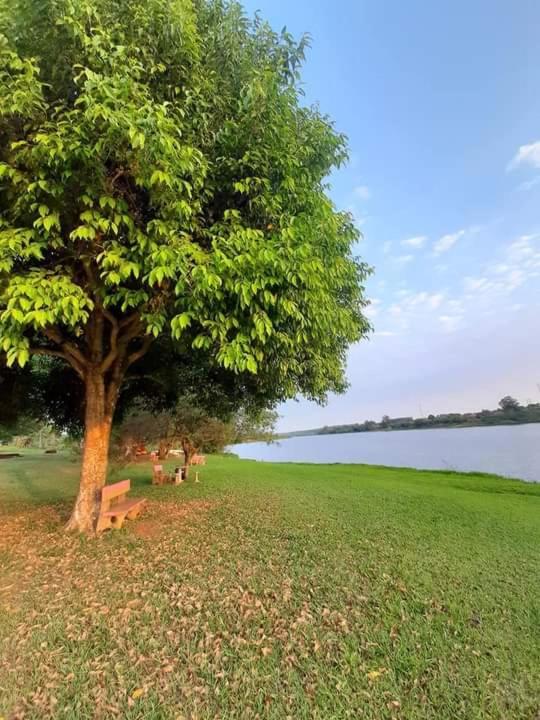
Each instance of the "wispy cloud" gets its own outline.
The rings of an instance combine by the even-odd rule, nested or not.
[[[496,297],[512,292],[528,282],[540,277],[540,234],[533,234],[520,236],[506,247],[503,257],[496,262],[491,263],[486,266],[482,275],[478,276],[469,276],[464,279],[464,291],[472,298],[477,299],[481,296],[489,296],[490,302]]]
[[[427,241],[427,236],[416,236],[401,241],[401,245],[415,249],[418,249],[424,246]]]
[[[537,185],[540,184],[540,175],[539,175],[529,180],[524,182],[519,185],[518,184],[517,190],[520,191],[528,191],[530,190]]]
[[[529,144],[520,146],[517,152],[506,168],[508,172],[522,165],[528,165],[536,168],[540,168],[540,140]]]
[[[354,195],[358,198],[363,201],[368,201],[371,197],[371,191],[367,185],[360,185],[355,187],[353,191]]]
[[[468,264],[470,274],[463,278],[444,277],[444,282],[436,283],[437,274],[426,277],[424,289],[409,284],[406,288],[394,285],[386,291],[380,289],[375,293],[378,297],[367,312],[376,319],[377,329],[374,335],[404,337],[413,331],[428,337],[455,337],[491,321],[489,317],[518,317],[518,313],[531,310],[535,301],[527,294],[529,288],[534,291],[540,279],[540,233],[521,235],[498,247],[488,261],[476,266],[472,262]],[[482,230],[473,226],[469,226],[439,239],[439,252],[445,252],[464,236],[467,240]],[[389,260],[394,264],[418,261],[418,254],[401,255],[390,253]],[[402,243],[393,242],[394,253]],[[536,298],[540,298],[536,290]]]
[[[406,310],[414,308],[418,308],[425,309],[425,308],[436,309],[441,305],[445,298],[445,292],[438,292],[430,293],[425,291],[421,291],[417,293],[411,293],[407,291],[400,291],[396,294],[403,298],[401,307]]]
[[[381,300],[377,298],[370,299],[370,305],[365,309],[364,314],[368,317],[372,319],[378,315],[380,310]]]
[[[404,255],[396,256],[392,258],[395,263],[403,265],[408,263],[412,261],[414,256],[411,254],[407,254],[409,255]]]
[[[437,309],[442,303],[444,299],[444,294],[442,293],[434,293],[428,298],[428,302],[429,306],[433,309]]]
[[[392,248],[392,244],[390,241],[386,241],[383,245],[383,253],[387,256],[390,252]]]
[[[443,236],[438,240],[434,243],[433,249],[434,255],[439,255],[446,252],[452,248],[460,238],[466,234],[466,230],[462,229],[454,233],[448,234]]]
[[[507,253],[513,260],[524,260],[532,256],[535,258],[540,258],[540,254],[538,246],[540,242],[540,233],[521,235],[508,246]]]

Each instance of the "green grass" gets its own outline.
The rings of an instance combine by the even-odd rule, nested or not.
[[[67,457],[28,453],[24,457],[0,462],[0,716],[32,718],[258,719],[348,718],[416,720],[536,719],[540,710],[540,608],[540,486],[486,476],[362,466],[266,464],[214,456],[200,472],[202,483],[162,488],[151,487],[149,465],[132,466],[113,477],[132,477],[133,495],[148,497],[148,507],[140,519],[96,540],[63,535],[60,531],[76,489],[77,465]]]

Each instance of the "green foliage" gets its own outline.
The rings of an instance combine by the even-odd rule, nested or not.
[[[505,396],[499,401],[499,405],[500,409],[504,412],[519,410],[520,406],[519,402],[511,396]]]
[[[277,411],[267,408],[250,407],[239,409],[234,418],[234,442],[238,443],[257,440],[270,442],[275,437],[275,426],[279,418]]]
[[[130,413],[117,428],[115,433],[118,449],[115,454],[120,457],[132,457],[133,450],[138,446],[157,448],[166,456],[173,447],[189,447],[191,451],[198,450],[205,452],[220,452],[233,441],[234,431],[233,423],[217,416],[217,412],[212,412],[197,404],[197,396],[183,396],[171,410],[154,413],[147,412],[139,406]]]
[[[140,321],[139,335],[127,340],[170,334],[176,341],[236,373],[272,374],[273,397],[280,399],[300,392],[321,400],[328,390],[342,391],[346,347],[367,333],[362,285],[369,269],[350,255],[358,234],[349,214],[338,212],[328,197],[324,178],[346,159],[346,140],[316,108],[302,106],[298,72],[308,40],[297,43],[286,33],[276,34],[261,20],[249,21],[238,4],[207,0],[19,0],[0,14],[0,203],[0,342],[10,364],[26,365],[31,351],[43,352],[70,342],[87,358],[92,317],[108,311],[120,322],[134,314]]]

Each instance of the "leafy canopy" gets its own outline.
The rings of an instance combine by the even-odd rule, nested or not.
[[[300,392],[320,400],[328,390],[342,391],[346,347],[367,333],[362,284],[369,269],[352,258],[351,249],[359,235],[348,214],[337,211],[327,194],[326,176],[346,159],[346,141],[316,108],[302,106],[298,74],[307,39],[296,42],[286,33],[276,34],[260,19],[248,20],[239,5],[218,0],[19,0],[5,4],[0,16],[0,346],[10,365],[26,365],[31,353],[61,355],[80,371],[86,359],[107,371],[111,365],[91,352],[89,330],[100,314],[111,324],[104,354],[118,341],[118,327],[130,327],[126,345],[168,334],[185,353],[197,351],[227,370],[266,376],[277,400]]]

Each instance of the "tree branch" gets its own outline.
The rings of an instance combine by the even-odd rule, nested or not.
[[[69,360],[67,355],[61,351],[43,347],[32,347],[28,350],[31,354],[48,356],[52,356],[61,358],[69,362]]]
[[[101,364],[100,368],[102,372],[107,372],[110,368],[118,355],[118,336],[120,328],[119,322],[111,312],[104,308],[102,310],[104,316],[110,323],[112,327],[109,342],[109,352]]]
[[[152,336],[148,335],[144,337],[142,345],[140,349],[132,353],[127,357],[125,367],[126,370],[135,362],[141,358],[147,353],[150,346],[153,340]]]
[[[137,350],[126,356],[127,345],[133,337],[127,339],[125,335],[118,344],[118,351],[115,359],[112,363],[112,374],[107,388],[106,401],[107,407],[111,413],[115,404],[123,376],[129,367],[135,362],[146,354],[154,337],[148,336],[144,337],[141,347]]]
[[[123,329],[127,327],[134,322],[140,318],[140,316],[139,312],[134,312],[119,322],[119,325],[121,329]]]
[[[50,348],[38,347],[34,347],[29,350],[31,354],[58,357],[66,361],[77,373],[84,380],[84,370],[77,362],[74,358],[61,351]]]
[[[65,339],[59,329],[55,327],[44,328],[44,333],[46,337],[60,346],[65,353],[69,355],[78,362],[81,367],[86,369],[88,365],[87,360],[77,347]]]

